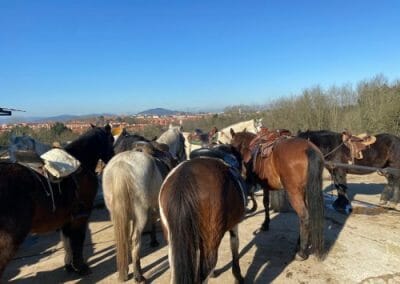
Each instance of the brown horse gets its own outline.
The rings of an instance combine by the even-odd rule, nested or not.
[[[90,271],[88,266],[84,261],[82,252],[84,243],[88,220],[97,191],[98,183],[95,168],[99,158],[108,163],[113,154],[113,139],[110,126],[104,128],[94,127],[64,148],[66,151],[80,161],[81,168],[70,176],[63,179],[58,183],[51,183],[44,176],[29,168],[17,163],[0,163],[0,276],[20,245],[30,232],[35,233],[45,233],[56,230],[61,228],[61,235],[66,253],[65,258],[65,268],[69,271],[74,271],[84,275]]]
[[[241,132],[235,133],[232,129],[231,133],[232,137],[231,145],[241,153],[246,170],[247,180],[251,180],[258,183],[263,187],[264,191],[265,220],[261,228],[263,230],[268,230],[270,221],[269,212],[269,190],[276,190],[285,189],[288,194],[290,203],[300,219],[299,251],[296,255],[296,259],[301,260],[306,259],[311,251],[309,250],[311,245],[311,249],[319,258],[322,254],[323,246],[323,231],[324,209],[322,190],[322,175],[324,164],[324,159],[319,149],[309,141],[299,138],[279,138],[272,143],[268,143],[269,150],[263,147],[262,138],[254,134],[246,132]],[[270,151],[269,155],[265,155],[265,151]]]
[[[240,271],[238,249],[239,245],[238,232],[238,223],[243,219],[245,211],[245,194],[242,190],[243,180],[240,180],[239,170],[228,165],[220,159],[207,157],[200,157],[181,163],[168,175],[161,188],[159,199],[161,217],[165,235],[169,243],[169,259],[171,270],[171,283],[205,283],[216,265],[219,245],[226,231],[230,232],[231,249],[233,258],[232,271],[237,282],[243,283],[243,278]]]

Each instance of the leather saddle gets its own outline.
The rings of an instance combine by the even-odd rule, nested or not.
[[[271,130],[267,128],[262,127],[255,138],[251,141],[249,146],[252,150],[254,154],[261,153],[261,157],[266,158],[270,156],[272,152],[275,145],[281,141],[293,137],[290,131],[286,129],[273,129]]]
[[[362,151],[368,148],[368,146],[374,144],[376,141],[376,137],[365,133],[358,135],[352,135],[349,131],[345,131],[343,132],[342,133],[342,140],[343,142],[350,150],[352,160],[357,159],[363,159],[363,156]]]

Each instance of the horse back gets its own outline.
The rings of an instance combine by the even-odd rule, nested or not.
[[[263,161],[262,160],[258,160],[256,171],[260,177],[268,182],[269,186],[273,189],[291,188],[292,185],[305,184],[307,179],[307,173],[310,161],[309,156],[310,151],[315,152],[320,159],[323,160],[323,155],[316,145],[306,139],[295,137],[294,138],[284,139],[278,142],[273,149],[270,156]]]

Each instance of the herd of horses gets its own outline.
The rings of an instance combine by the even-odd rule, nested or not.
[[[328,162],[347,163],[371,167],[400,169],[400,138],[390,134],[378,134],[368,145],[345,132],[339,133],[328,131],[305,131],[293,136],[288,130],[260,128],[259,121],[253,120],[240,125],[234,125],[220,131],[214,129],[212,136],[217,137],[188,152],[188,134],[183,133],[181,127],[171,127],[157,139],[150,140],[137,134],[130,134],[122,129],[113,129],[109,126],[93,127],[63,149],[81,162],[80,168],[70,176],[57,181],[49,180],[46,176],[16,161],[16,152],[30,150],[40,154],[48,148],[38,142],[25,143],[22,138],[14,140],[10,148],[10,162],[0,162],[0,277],[22,243],[29,233],[44,233],[60,229],[65,251],[65,270],[84,275],[91,272],[82,254],[87,226],[98,186],[98,180],[95,171],[99,159],[106,164],[102,174],[102,182],[105,203],[110,215],[114,230],[118,276],[121,281],[128,281],[129,265],[133,263],[133,277],[136,282],[145,282],[140,261],[141,235],[147,223],[151,224],[151,246],[157,246],[156,223],[160,217],[164,234],[169,246],[168,254],[171,273],[171,283],[204,283],[212,275],[217,261],[219,245],[225,233],[229,231],[232,256],[232,272],[236,283],[244,283],[239,264],[239,244],[238,225],[246,215],[249,196],[255,203],[253,187],[258,184],[263,190],[263,202],[265,209],[265,218],[260,230],[269,230],[269,191],[285,190],[292,206],[299,218],[300,228],[295,260],[306,260],[311,253],[321,260],[324,253],[324,203],[322,187],[322,174],[325,166],[329,171],[339,195],[333,207],[342,212],[351,205],[347,197],[346,173],[363,174],[367,172],[336,166]],[[380,205],[400,209],[400,174],[383,172],[389,180],[382,193]]]

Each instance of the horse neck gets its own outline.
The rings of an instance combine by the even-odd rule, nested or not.
[[[100,157],[97,151],[97,147],[93,145],[96,143],[89,141],[94,138],[82,139],[78,138],[78,140],[73,141],[65,147],[65,150],[74,157],[80,161],[82,167],[94,172],[98,161]]]

